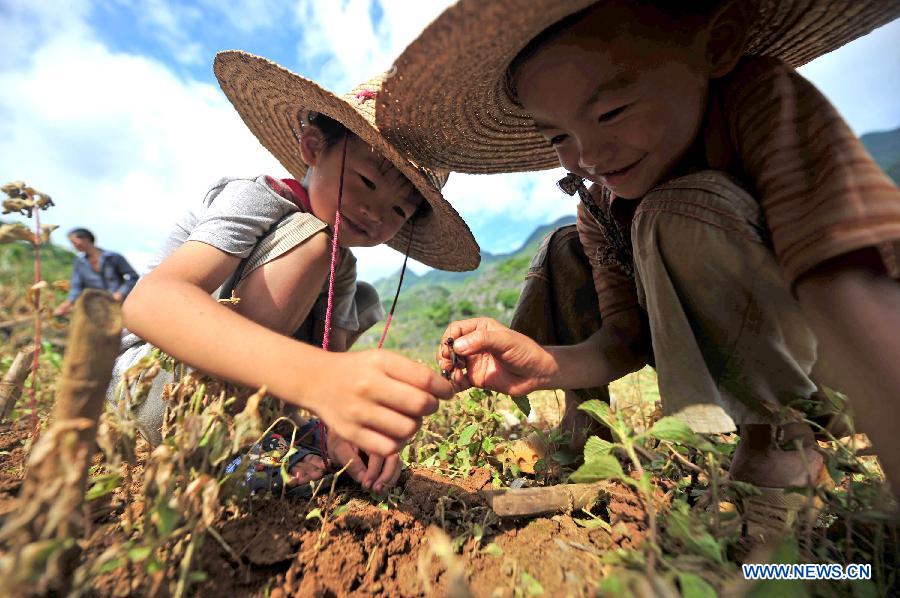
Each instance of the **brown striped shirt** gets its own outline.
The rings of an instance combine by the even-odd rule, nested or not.
[[[810,83],[784,62],[765,57],[745,57],[729,75],[712,82],[708,110],[702,134],[702,159],[696,170],[713,169],[725,171],[740,180],[761,203],[777,261],[784,270],[786,283],[792,287],[801,275],[827,260],[864,248],[877,247],[889,274],[898,279],[897,256],[900,251],[900,190],[880,169],[829,101]],[[577,227],[591,266],[603,316],[638,305],[634,280],[614,266],[602,265],[595,259],[605,241],[600,227],[583,205],[578,206]],[[634,200],[613,200],[613,212],[625,201],[633,204],[627,211],[633,214]]]

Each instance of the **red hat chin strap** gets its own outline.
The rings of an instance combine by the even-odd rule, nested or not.
[[[334,231],[332,245],[326,314],[322,346],[324,350],[328,351],[330,337],[334,295],[334,284],[339,245],[338,240],[340,221],[348,136],[345,135],[343,143],[341,163],[341,169],[337,207],[335,215]],[[408,259],[415,228],[415,222],[413,220],[398,284],[386,322],[385,326],[377,347],[378,349],[382,348],[392,321],[407,267]],[[330,466],[327,450],[326,439],[326,430],[323,422],[319,420],[320,449],[326,468]]]
[[[335,272],[339,248],[338,241],[344,180],[344,176],[347,146],[347,135],[345,135],[342,150],[341,167],[337,208],[335,215],[334,229],[332,243],[326,315],[322,346],[328,352],[331,326],[331,319],[333,307]]]
[[[331,321],[333,308],[335,272],[338,254],[338,240],[340,221],[346,156],[348,136],[345,135],[343,143],[341,163],[341,167],[337,208],[335,216],[331,255],[326,314],[323,337],[322,347],[325,351],[329,351],[329,344],[331,328]],[[320,440],[320,449],[326,469],[330,466],[327,448],[325,424],[320,419],[318,424]]]

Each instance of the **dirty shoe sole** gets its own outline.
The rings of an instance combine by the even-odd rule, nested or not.
[[[756,487],[760,494],[747,497],[743,499],[740,510],[743,515],[746,535],[752,538],[768,537],[787,533],[799,522],[809,525],[813,524],[825,505],[824,501],[817,495],[810,496],[804,491],[789,491],[783,488]],[[830,489],[835,486],[824,465],[815,484],[817,490]]]

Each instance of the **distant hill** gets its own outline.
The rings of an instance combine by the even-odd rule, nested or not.
[[[896,183],[900,184],[900,127],[891,131],[869,133],[862,136],[861,140],[866,148],[878,164]]]
[[[8,286],[12,288],[26,288],[32,284],[34,272],[33,248],[30,243],[23,241],[16,241],[8,244],[0,244],[0,286]],[[42,275],[43,279],[49,282],[61,279],[68,280],[70,276],[76,254],[69,250],[51,243],[41,245]],[[26,221],[26,225],[32,224]]]
[[[488,252],[482,252],[482,258],[478,269],[467,272],[449,272],[438,270],[431,270],[423,275],[418,275],[408,270],[404,279],[403,294],[421,285],[453,285],[480,275],[492,266],[505,261],[527,251],[532,255],[540,241],[550,232],[556,228],[576,222],[574,216],[565,216],[550,224],[539,227],[532,232],[519,249],[509,253],[499,254],[492,254]],[[390,300],[396,291],[396,287],[399,277],[399,271],[373,283],[383,300]]]

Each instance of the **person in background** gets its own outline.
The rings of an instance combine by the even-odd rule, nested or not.
[[[75,228],[69,232],[68,237],[73,247],[80,255],[75,261],[71,279],[69,297],[53,311],[55,316],[61,316],[68,313],[83,290],[87,288],[104,289],[111,293],[116,301],[124,301],[137,282],[139,275],[122,255],[95,246],[95,237],[92,232],[84,228]]]

